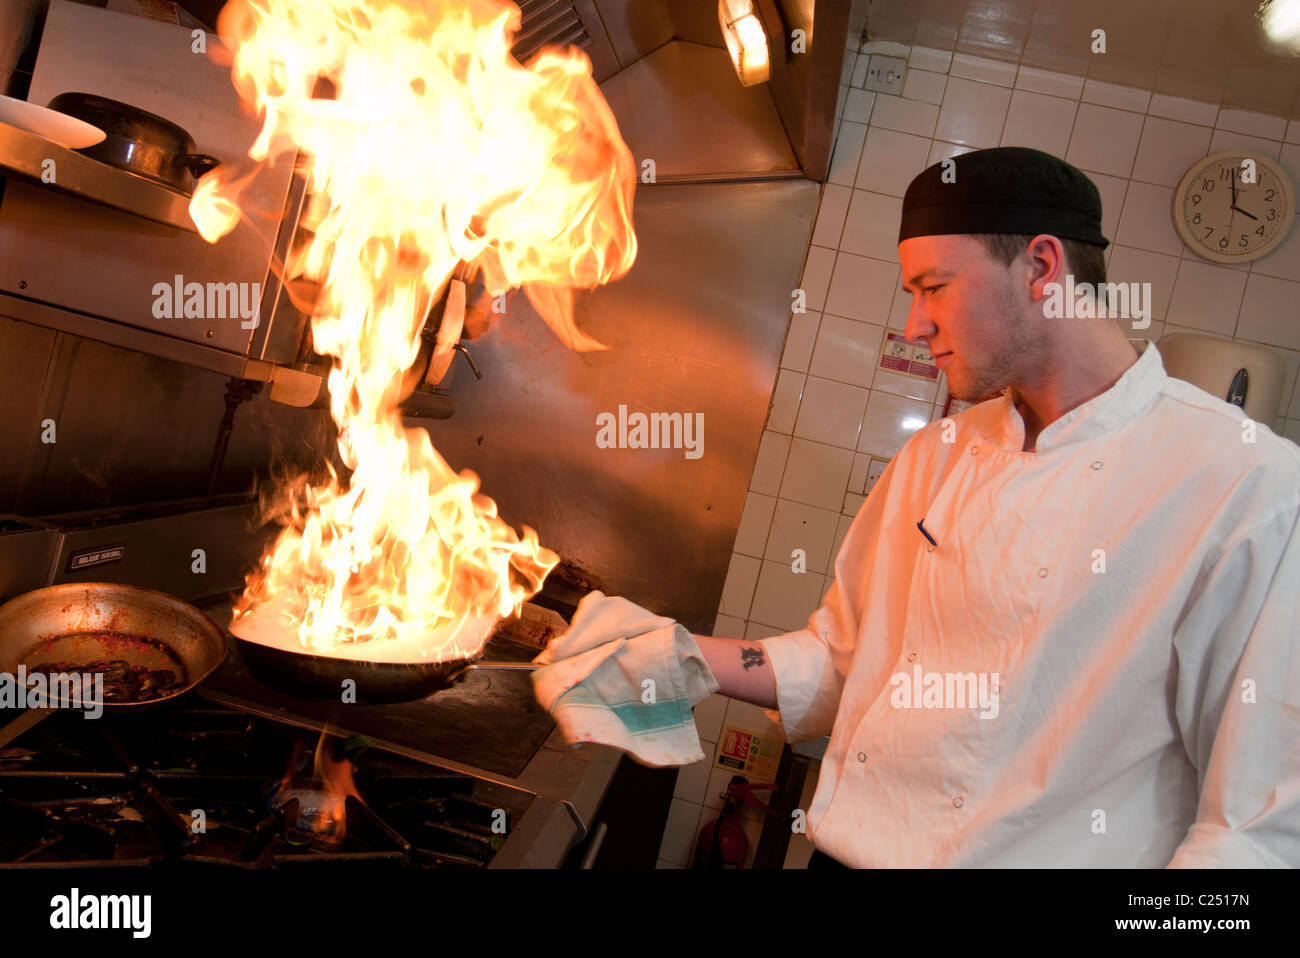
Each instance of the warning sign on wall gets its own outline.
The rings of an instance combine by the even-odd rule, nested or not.
[[[714,763],[715,767],[745,775],[752,782],[773,782],[778,772],[784,739],[780,735],[760,734],[727,724],[723,729],[717,747]]]
[[[939,371],[926,345],[910,343],[902,332],[886,330],[877,368],[933,381],[938,379]]]

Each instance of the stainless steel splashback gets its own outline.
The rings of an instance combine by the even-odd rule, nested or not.
[[[723,45],[714,2],[706,0],[594,0],[600,23],[585,22],[596,39],[602,27],[621,69],[600,83],[641,173],[633,213],[640,249],[633,270],[617,282],[577,297],[578,325],[612,348],[606,352],[575,354],[558,343],[520,296],[496,330],[469,345],[485,376],[475,382],[459,362],[446,386],[458,399],[455,417],[427,426],[434,443],[454,467],[475,470],[509,522],[535,526],[544,542],[577,567],[585,585],[618,594],[706,633],[713,625],[789,326],[791,297],[802,270],[828,158],[850,23],[848,0],[760,0],[773,49],[773,83],[742,88]],[[602,448],[597,441],[598,415],[618,416],[619,413],[703,415],[703,455],[688,459],[683,449]],[[787,54],[789,30],[803,27],[811,38],[808,54]]]
[[[698,632],[711,630],[745,499],[787,330],[792,289],[798,284],[820,193],[817,182],[801,179],[750,183],[640,187],[633,206],[640,250],[635,265],[623,279],[577,298],[578,325],[612,349],[578,354],[561,345],[520,296],[512,299],[500,326],[470,345],[485,378],[477,382],[457,363],[449,387],[459,400],[456,416],[427,426],[434,444],[454,468],[476,470],[507,522],[534,525],[544,543],[590,574],[591,584],[676,618]],[[688,459],[684,448],[602,448],[597,442],[598,414],[619,415],[620,405],[630,413],[700,413],[703,420],[702,456]]]

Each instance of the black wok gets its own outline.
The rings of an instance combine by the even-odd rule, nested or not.
[[[448,688],[472,670],[532,671],[541,666],[530,662],[493,662],[464,659],[425,663],[399,663],[371,662],[289,651],[236,637],[240,656],[256,678],[268,686],[299,698],[342,701],[346,689],[356,697],[347,699],[358,704],[376,704],[414,701]],[[343,682],[351,680],[356,685],[345,687]]]

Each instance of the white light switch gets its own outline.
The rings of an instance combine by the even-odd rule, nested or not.
[[[869,59],[865,83],[865,90],[881,92],[897,95],[901,95],[906,64],[905,59],[874,54]]]

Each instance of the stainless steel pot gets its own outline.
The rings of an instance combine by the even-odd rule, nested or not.
[[[220,160],[210,155],[196,153],[194,140],[182,127],[170,121],[127,104],[89,93],[70,92],[57,95],[48,104],[49,108],[90,123],[106,133],[105,141],[78,151],[94,159],[165,185],[185,194],[191,194],[198,178],[220,164]]]

